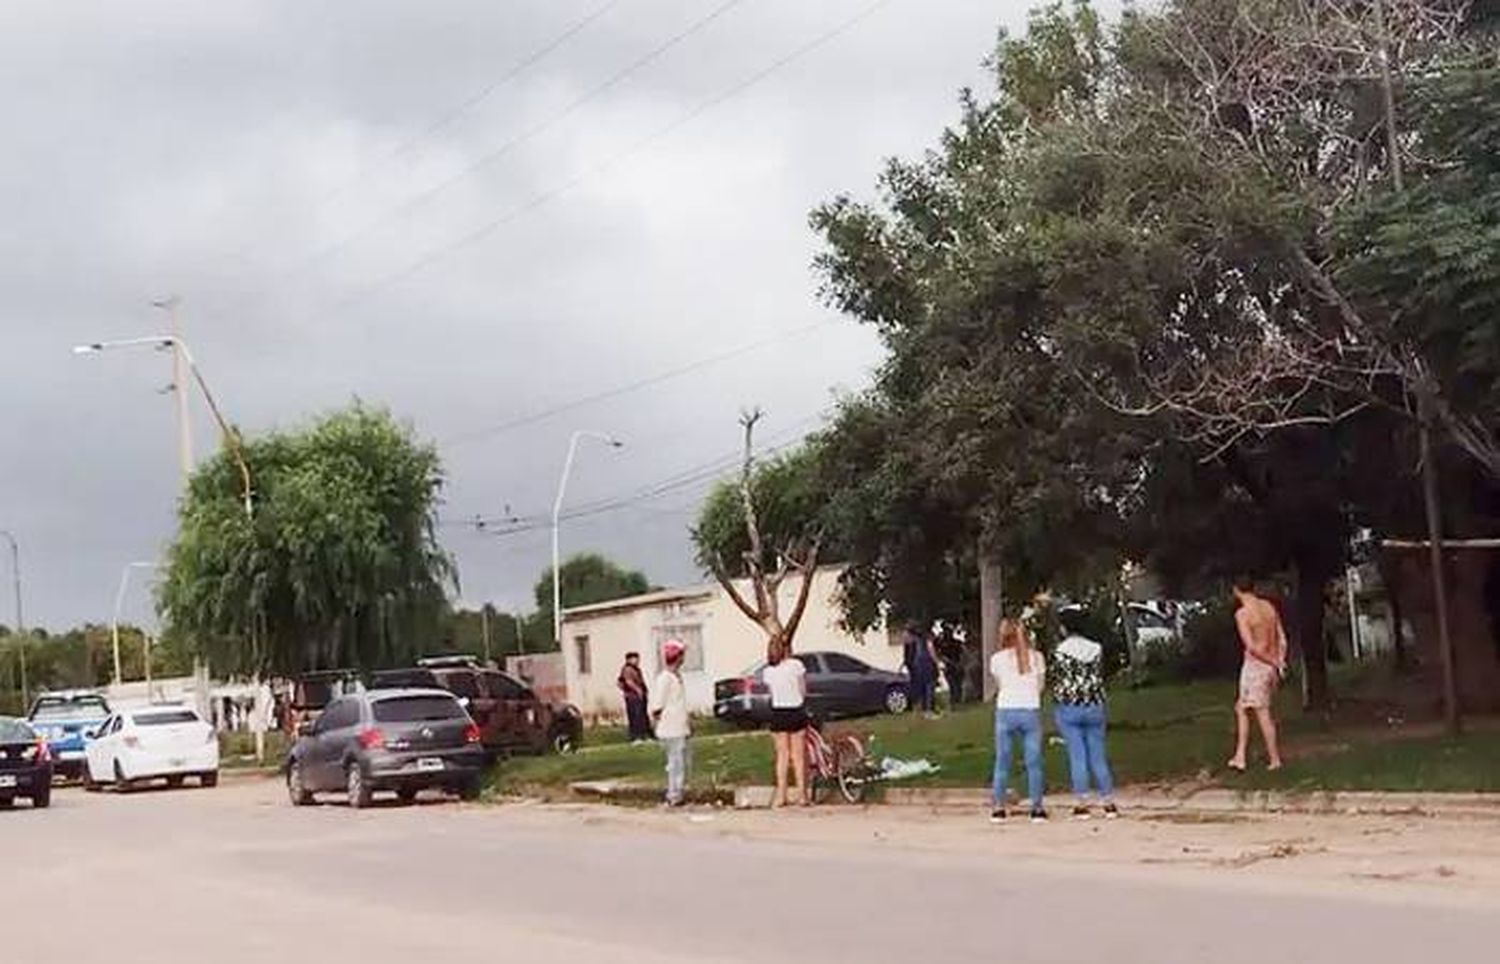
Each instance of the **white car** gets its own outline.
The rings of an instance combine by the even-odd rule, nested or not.
[[[105,784],[114,784],[118,789],[127,790],[147,781],[163,779],[171,786],[180,786],[186,777],[193,776],[205,787],[215,786],[218,780],[219,752],[217,737],[212,727],[191,707],[178,704],[159,704],[140,708],[118,710],[100,726],[86,748],[87,771],[86,786],[93,790]]]

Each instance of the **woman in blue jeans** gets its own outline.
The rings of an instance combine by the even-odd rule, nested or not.
[[[1007,783],[1010,769],[1013,737],[1019,736],[1022,741],[1032,822],[1044,822],[1048,817],[1043,805],[1044,780],[1042,755],[1041,694],[1045,683],[1046,665],[1041,654],[1033,650],[1024,626],[1016,619],[1004,619],[999,626],[999,650],[991,657],[990,670],[997,683],[995,735],[996,750],[993,780],[993,806],[991,821],[997,824],[1006,818]]]
[[[1053,689],[1056,722],[1066,744],[1072,788],[1076,798],[1073,814],[1076,819],[1090,819],[1091,782],[1102,804],[1105,817],[1111,819],[1119,815],[1113,799],[1113,779],[1106,754],[1106,715],[1102,645],[1082,635],[1079,611],[1065,610],[1059,615],[1066,637],[1053,652]]]

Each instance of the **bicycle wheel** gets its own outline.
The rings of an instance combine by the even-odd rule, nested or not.
[[[869,768],[864,746],[859,739],[851,735],[838,739],[834,745],[836,778],[839,791],[846,801],[851,804],[861,803],[865,798],[869,782]]]

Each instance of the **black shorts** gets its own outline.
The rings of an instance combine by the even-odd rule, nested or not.
[[[770,728],[772,732],[783,733],[796,733],[808,727],[809,721],[805,707],[783,708],[772,707],[771,711]]]

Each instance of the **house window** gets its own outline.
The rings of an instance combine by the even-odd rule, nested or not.
[[[582,675],[590,675],[592,667],[590,644],[590,639],[588,635],[574,636],[575,659],[578,673]]]
[[[684,645],[685,653],[682,668],[683,672],[702,672],[705,666],[701,624],[668,624],[655,627],[652,632],[653,647],[659,657],[662,645],[669,639],[676,639]]]

